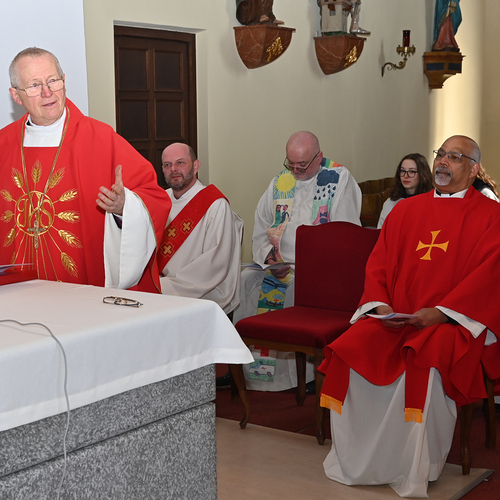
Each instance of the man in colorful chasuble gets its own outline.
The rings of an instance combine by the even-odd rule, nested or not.
[[[159,246],[158,258],[159,268],[162,272],[160,280],[163,294],[206,299],[216,302],[227,313],[232,312],[239,302],[239,294],[241,259],[241,241],[244,222],[232,211],[226,198],[214,185],[204,186],[196,177],[200,164],[192,147],[182,143],[175,143],[168,146],[162,153],[162,166],[166,181],[170,187],[167,192],[172,202],[172,206],[162,240]]]
[[[158,185],[153,167],[128,143],[105,124],[84,116],[66,96],[65,76],[56,57],[48,51],[29,47],[18,54],[10,65],[11,95],[16,103],[23,106],[27,112],[26,116],[0,130],[1,187],[0,215],[1,264],[24,264],[26,269],[36,269],[39,279],[69,282],[125,289],[134,287],[143,291],[160,292],[159,274],[156,264],[156,241],[162,234],[170,205],[170,200]]]
[[[364,292],[359,308],[351,320],[353,326],[325,349],[325,360],[319,369],[326,374],[321,397],[322,405],[331,409],[332,448],[324,463],[325,473],[332,479],[348,485],[388,484],[402,497],[426,498],[428,482],[437,480],[443,469],[452,442],[457,412],[456,407],[481,399],[486,396],[481,364],[492,379],[500,377],[499,363],[490,360],[500,359],[498,336],[500,329],[500,295],[490,293],[496,289],[500,280],[500,205],[471,187],[480,165],[480,149],[471,138],[453,135],[435,153],[433,176],[435,190],[401,201],[388,215],[367,265]],[[393,313],[408,314],[407,318],[384,318]],[[382,319],[366,316],[371,313],[382,315]]]
[[[301,225],[316,225],[332,221],[345,221],[360,225],[360,216],[362,196],[359,186],[348,170],[340,164],[323,157],[317,137],[310,132],[301,131],[293,134],[287,142],[284,169],[273,179],[257,205],[253,235],[253,259],[256,266],[243,270],[241,277],[240,306],[235,310],[234,321],[250,316],[293,305],[294,289],[295,238],[297,227]],[[273,380],[247,380],[247,387],[252,389],[278,391],[296,386],[296,373],[294,353],[283,353],[278,356]],[[319,254],[310,258],[317,258],[322,252],[318,249]]]

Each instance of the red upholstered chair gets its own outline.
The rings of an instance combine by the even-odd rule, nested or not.
[[[349,328],[352,315],[357,308],[363,291],[366,262],[379,235],[379,230],[361,227],[347,222],[332,222],[316,226],[300,226],[297,230],[296,241],[295,296],[294,306],[240,320],[235,326],[246,345],[255,345],[274,350],[296,353],[298,385],[297,392],[297,404],[302,405],[305,399],[305,377],[306,355],[314,356],[316,395],[316,433],[318,442],[323,445],[325,438],[324,420],[325,412],[318,401],[325,376],[316,370],[324,358],[323,349]],[[242,365],[229,365],[232,378],[244,405],[245,415],[239,426],[244,429],[250,416]]]

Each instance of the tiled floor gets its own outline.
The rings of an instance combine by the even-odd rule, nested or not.
[[[315,498],[351,500],[395,500],[400,499],[389,486],[348,487],[330,480],[324,474],[322,463],[330,448],[329,440],[322,446],[318,445],[314,437],[248,424],[247,429],[241,430],[236,421],[217,418],[218,500],[231,500],[247,498],[268,498],[267,493],[274,492],[269,498],[275,497],[289,500]],[[447,464],[443,473],[438,481],[430,485],[428,491],[430,500],[457,500],[491,473],[485,469],[473,469],[470,476],[462,476],[460,466]]]

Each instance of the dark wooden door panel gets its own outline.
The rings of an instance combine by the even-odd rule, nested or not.
[[[161,167],[161,154],[164,148],[174,142],[185,142],[197,150],[196,76],[195,69],[195,36],[191,34],[115,26],[115,61],[117,132],[126,139],[156,167],[159,185],[166,187]]]

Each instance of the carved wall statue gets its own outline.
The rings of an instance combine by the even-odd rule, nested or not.
[[[316,0],[320,8],[321,20],[321,29],[322,33],[337,34],[347,33],[348,16],[351,15],[351,23],[349,32],[354,35],[370,35],[369,31],[365,30],[359,26],[359,21],[361,5],[361,0]]]
[[[284,24],[283,21],[276,20],[276,18],[272,11],[273,5],[273,0],[236,0],[237,9],[236,14],[237,19],[242,25],[269,24],[273,24],[277,25]]]
[[[455,35],[462,20],[461,10],[459,4],[460,0],[436,0],[433,37],[432,46],[432,51],[424,53],[424,70],[429,82],[429,88],[434,89],[438,89],[442,88],[444,81],[450,77],[462,73],[462,61],[464,56],[461,53]]]
[[[323,72],[328,75],[342,71],[354,64],[359,58],[363,49],[365,38],[370,32],[360,27],[359,23],[361,0],[316,0],[320,8],[321,22],[321,36],[315,37],[315,47],[317,60]],[[347,27],[349,15],[352,17],[349,31]]]
[[[459,2],[461,0],[436,0],[434,26],[434,33],[432,49],[434,51],[460,51],[457,43],[455,39],[455,35],[462,20],[461,12]]]

